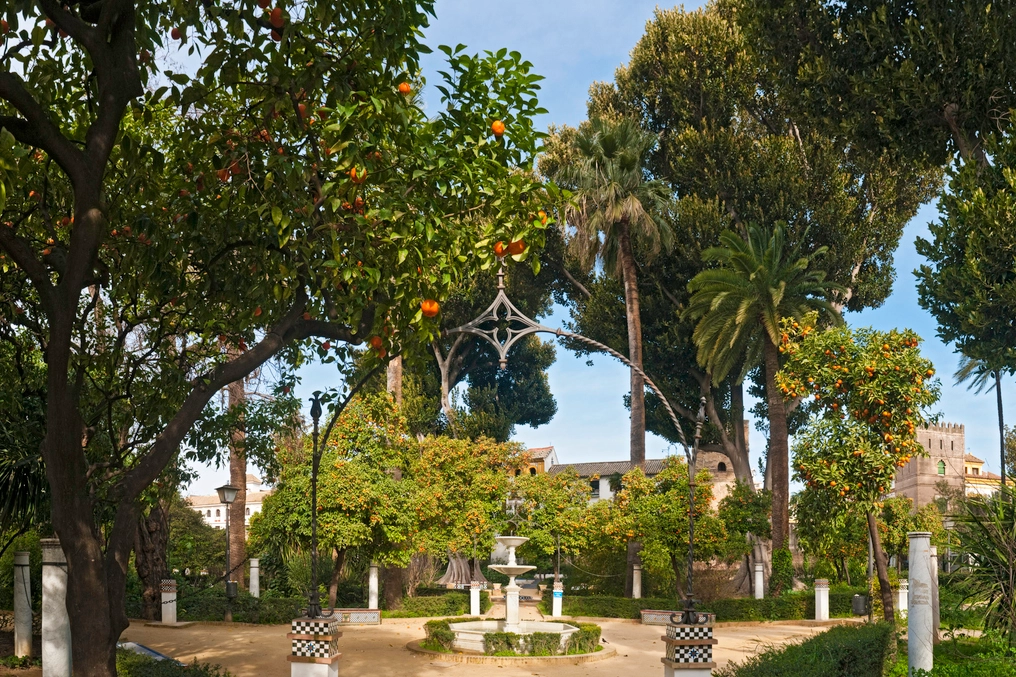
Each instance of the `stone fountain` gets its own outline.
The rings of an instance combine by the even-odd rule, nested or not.
[[[453,648],[462,651],[484,652],[484,634],[495,632],[509,632],[524,635],[535,633],[556,633],[560,635],[562,648],[566,645],[569,637],[579,629],[575,626],[563,623],[535,621],[520,621],[519,602],[520,587],[514,582],[517,576],[533,570],[534,566],[517,564],[515,550],[529,539],[525,537],[513,536],[498,536],[495,540],[509,550],[508,563],[504,565],[491,565],[490,568],[509,577],[509,583],[505,590],[506,614],[505,620],[476,621],[452,624],[451,629],[455,636]]]

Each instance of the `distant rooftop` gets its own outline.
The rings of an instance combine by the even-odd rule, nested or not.
[[[222,505],[222,503],[219,499],[218,495],[211,495],[209,496],[188,496],[185,501],[190,505],[194,507]],[[246,503],[261,503],[265,497],[271,495],[272,491],[248,491],[246,494]]]
[[[589,477],[596,475],[602,477],[617,474],[624,475],[635,467],[635,464],[628,460],[624,461],[590,462],[586,463],[562,464],[555,465],[549,470],[549,474],[558,474],[570,469],[581,477]],[[643,471],[648,476],[658,475],[662,470],[664,465],[664,459],[647,459],[644,464]]]
[[[245,480],[247,484],[262,484],[262,481],[256,476],[248,472],[246,475],[246,480]]]
[[[554,447],[552,446],[532,448],[527,450],[529,457],[533,460],[545,459],[554,452]]]
[[[969,463],[982,464],[986,462],[971,454],[967,453],[964,458],[965,462]]]

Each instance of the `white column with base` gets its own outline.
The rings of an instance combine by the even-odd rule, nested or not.
[[[369,569],[368,594],[368,609],[379,609],[379,568],[377,562],[371,562]]]
[[[829,620],[829,583],[828,579],[815,579],[815,620],[820,621],[825,621]]]
[[[292,644],[291,653],[287,660],[291,663],[291,677],[338,677],[338,662],[342,655],[338,651],[338,639],[343,635],[338,630],[338,617],[310,619],[302,617],[293,620],[291,624],[291,632],[286,635]]]
[[[506,614],[505,629],[506,632],[518,632],[520,620],[519,605],[519,599],[520,587],[514,581],[514,577],[512,577],[509,584],[505,589]]]
[[[754,597],[761,600],[764,596],[764,578],[763,565],[757,562],[754,566]]]
[[[249,591],[250,595],[256,598],[260,597],[259,563],[259,559],[255,558],[250,558],[250,572]]]
[[[909,532],[909,605],[907,622],[908,638],[908,673],[912,674],[917,668],[931,672],[934,665],[933,647],[934,623],[932,584],[933,580],[930,539],[931,532]]]
[[[43,677],[70,677],[72,668],[71,637],[69,616],[66,604],[67,582],[66,558],[57,538],[41,539],[42,553],[42,668]]]
[[[480,595],[480,582],[473,581],[470,585],[470,614],[473,616],[480,616],[481,612]]]
[[[640,599],[642,596],[642,567],[640,563],[636,563],[633,565],[632,580],[632,599]]]
[[[712,653],[717,641],[713,636],[713,626],[714,617],[710,614],[700,614],[699,619],[708,621],[702,624],[690,625],[672,622],[667,625],[666,634],[661,638],[666,646],[666,655],[661,660],[664,665],[664,677],[711,677],[712,669],[716,667]]]
[[[940,628],[940,609],[938,569],[939,565],[936,546],[931,546],[930,549],[932,580],[932,598],[933,620],[933,641],[937,644],[940,640],[939,632]]]
[[[19,551],[14,553],[14,655],[18,657],[26,657],[32,655],[32,614],[30,584],[30,552]]]
[[[552,596],[552,612],[551,617],[558,618],[562,616],[563,596],[563,584],[559,582],[554,584]]]
[[[177,624],[177,581],[174,579],[162,579],[160,587],[161,593],[161,618],[163,624]]]
[[[909,585],[907,580],[901,580],[899,584],[897,607],[903,618],[906,618],[908,613],[909,591]]]

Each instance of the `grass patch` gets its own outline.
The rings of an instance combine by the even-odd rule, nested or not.
[[[172,661],[162,661],[127,650],[118,650],[116,661],[117,676],[122,677],[231,677],[230,673],[218,666],[194,663],[190,665],[181,666]]]
[[[988,632],[982,639],[970,638],[956,638],[944,639],[934,650],[934,668],[931,672],[919,671],[914,677],[1016,677],[1016,647],[1011,647],[997,635]],[[907,643],[900,641],[897,662],[888,673],[886,677],[907,677]]]

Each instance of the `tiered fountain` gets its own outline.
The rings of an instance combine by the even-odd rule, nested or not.
[[[506,614],[505,620],[477,621],[451,624],[451,629],[455,636],[453,648],[462,651],[484,652],[484,633],[507,632],[525,635],[537,632],[544,633],[556,633],[560,635],[562,648],[567,643],[568,638],[579,629],[566,623],[535,621],[520,621],[519,602],[520,587],[515,582],[515,577],[536,568],[529,565],[521,565],[516,562],[515,549],[530,539],[525,537],[511,536],[496,537],[496,541],[508,549],[508,563],[504,565],[491,565],[489,568],[509,576],[509,583],[505,590]]]

